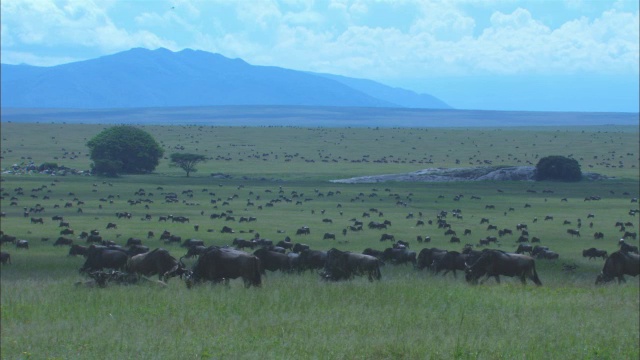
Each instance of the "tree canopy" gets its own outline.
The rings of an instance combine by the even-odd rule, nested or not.
[[[197,172],[196,166],[198,163],[206,161],[206,157],[203,155],[188,153],[174,153],[170,155],[171,166],[176,166],[182,168],[186,172],[186,176],[189,177],[191,172]]]
[[[157,166],[164,152],[162,148],[150,134],[138,128],[131,126],[115,126],[104,130],[86,143],[90,150],[90,157],[93,162],[92,167],[94,172],[99,175],[112,176],[116,176],[123,173],[133,174],[148,173],[154,170]]]
[[[536,180],[557,180],[574,182],[576,181],[580,181],[582,177],[581,169],[577,160],[561,156],[556,155],[554,156],[549,156],[541,158],[536,166]]]

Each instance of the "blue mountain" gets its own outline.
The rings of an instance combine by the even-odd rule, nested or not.
[[[187,49],[177,52],[161,48],[156,50],[136,48],[130,50],[94,59],[49,67],[40,67],[25,65],[1,64],[1,104],[3,108],[118,108],[247,105],[335,106],[342,107],[400,107],[442,109],[450,108],[447,104],[431,96],[391,87],[368,80],[356,79],[326,74],[317,74],[269,66],[254,66],[240,59],[230,59],[218,54]]]

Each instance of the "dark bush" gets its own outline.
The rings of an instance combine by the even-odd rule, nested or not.
[[[577,160],[561,156],[548,156],[540,159],[536,167],[536,180],[556,180],[572,182],[579,181],[581,180],[582,176],[580,165]]]

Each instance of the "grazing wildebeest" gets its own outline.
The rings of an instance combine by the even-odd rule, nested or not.
[[[222,230],[221,228],[221,233],[234,233],[234,230],[231,228],[227,226],[223,226]]]
[[[74,234],[74,230],[73,230],[69,228],[66,228],[60,231],[60,235],[69,235]]]
[[[331,239],[335,240],[336,238],[335,234],[331,233],[325,233],[323,236],[323,240],[330,239]]]
[[[147,238],[153,238],[155,236],[153,231],[148,231],[147,236]]]
[[[635,232],[630,232],[626,231],[623,236],[623,239],[629,238],[628,237],[633,239],[637,239],[637,233]]]
[[[4,265],[5,264],[11,264],[11,257],[9,253],[3,251],[1,252],[0,253],[0,263]]]
[[[187,252],[184,256],[184,258],[190,258],[194,256],[199,256],[206,251],[207,247],[206,247],[202,245],[196,245],[188,248]]]
[[[602,239],[604,238],[604,234],[601,232],[595,232],[594,235],[594,239]]]
[[[300,243],[295,243],[291,250],[291,251],[295,253],[300,253],[305,250],[307,250],[309,249],[309,245],[304,244]]]
[[[181,247],[188,248],[195,246],[204,246],[204,242],[203,240],[195,239],[186,239],[181,245]]]
[[[624,252],[633,253],[639,254],[638,253],[638,247],[633,245],[628,244],[623,240],[625,239],[620,239],[618,245],[620,246],[620,250]]]
[[[30,221],[32,224],[41,223],[39,224],[44,224],[43,219],[42,217],[38,218],[31,217]]]
[[[528,277],[537,285],[542,285],[535,268],[535,261],[532,257],[520,254],[506,253],[499,250],[485,250],[481,256],[472,264],[468,264],[466,270],[466,281],[473,283],[477,283],[479,278],[484,275],[486,279],[493,276],[499,284],[500,280],[498,276],[502,275],[511,277],[518,276],[524,285],[526,282],[526,277]]]
[[[118,249],[110,248],[102,246],[91,245],[87,251],[87,258],[84,264],[79,271],[88,273],[106,268],[118,270],[124,270],[129,255],[125,251]]]
[[[290,258],[286,254],[272,251],[266,248],[261,248],[257,250],[252,253],[259,258],[261,263],[261,273],[264,273],[264,270],[289,272],[292,270]]]
[[[17,249],[21,248],[24,249],[29,249],[29,244],[27,240],[18,240],[16,243],[16,247]]]
[[[109,222],[106,227],[106,229],[117,229],[117,225],[114,223]]]
[[[198,259],[191,271],[187,273],[187,278],[186,283],[188,288],[202,281],[210,281],[217,283],[240,277],[243,279],[245,287],[255,286],[257,287],[261,286],[260,259],[254,255],[249,254],[235,249],[223,248],[212,246],[207,249]]]
[[[537,251],[536,258],[539,259],[556,260],[559,258],[559,254],[553,251],[549,250],[544,250],[544,249],[538,252]]]
[[[380,260],[373,256],[362,254],[341,251],[337,249],[333,248],[327,252],[327,257],[324,268],[320,275],[325,280],[339,281],[340,280],[347,280],[351,278],[355,275],[362,275],[367,274],[369,281],[380,280],[381,276],[380,269]]]
[[[582,255],[583,253],[583,257],[588,257],[590,261],[592,259],[593,259],[597,257],[602,257],[602,259],[606,259],[608,254],[606,250],[602,250],[598,249],[592,247],[592,248],[587,249],[583,250]]]
[[[529,253],[530,256],[533,250],[533,249],[532,245],[528,244],[520,243],[516,251],[516,254],[522,254],[526,252]]]
[[[384,233],[384,234],[381,235],[380,241],[384,241],[388,240],[391,241],[395,241],[395,239],[394,235]]]
[[[86,242],[89,243],[101,243],[103,240],[102,236],[98,235],[92,235],[94,234],[90,235],[86,238]]]
[[[53,246],[57,246],[72,245],[73,243],[73,239],[63,237],[59,237],[54,243]]]
[[[138,238],[136,238],[130,237],[127,241],[125,245],[126,246],[138,245],[142,245],[142,240]]]
[[[183,274],[185,269],[174,257],[170,255],[168,251],[162,248],[157,248],[149,252],[136,255],[129,258],[126,264],[126,271],[140,275],[148,276],[157,275],[159,276],[159,280],[167,281],[169,277]]]
[[[303,226],[296,230],[296,235],[309,235],[310,233],[310,228],[307,226]]]
[[[604,282],[608,282],[617,277],[618,283],[625,282],[624,275],[637,276],[640,272],[640,255],[626,252],[621,250],[612,253],[606,260],[602,270],[596,280],[596,284],[600,284]]]

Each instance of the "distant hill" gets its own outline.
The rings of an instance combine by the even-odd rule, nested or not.
[[[233,105],[371,107],[401,107],[439,109],[450,109],[448,105],[432,96],[386,86],[372,81],[325,74],[317,74],[274,67],[251,65],[240,59],[230,59],[218,54],[186,49],[178,52],[172,52],[166,49],[150,50],[138,48],[103,57],[50,67],[40,67],[25,65],[1,64],[1,104],[3,108],[129,108],[209,106]]]

